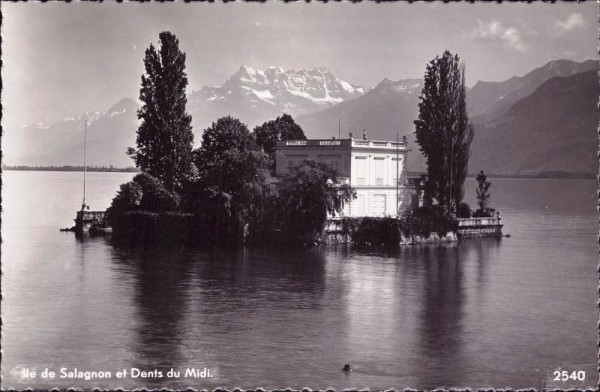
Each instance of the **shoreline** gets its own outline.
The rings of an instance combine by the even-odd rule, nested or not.
[[[42,171],[65,172],[84,172],[84,166],[3,166],[2,169],[4,171]],[[87,167],[86,172],[118,172],[137,173],[140,171],[134,167],[121,168],[101,166],[99,167]]]
[[[487,178],[499,178],[522,179],[585,179],[596,180],[596,174],[588,173],[575,173],[561,172],[553,173],[543,173],[532,175],[489,174]],[[24,166],[19,165],[17,166],[3,166],[2,171],[44,171],[67,172],[83,172],[83,166]],[[138,169],[134,167],[119,168],[115,167],[107,167],[88,167],[87,172],[118,172],[139,173]],[[466,178],[475,178],[476,174],[469,174]]]

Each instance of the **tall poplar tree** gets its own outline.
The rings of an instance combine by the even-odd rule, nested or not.
[[[414,122],[416,127],[415,135],[421,151],[426,158],[428,169],[428,179],[426,191],[429,199],[433,199],[449,213],[455,213],[457,208],[464,196],[464,183],[466,178],[470,153],[470,147],[473,137],[473,129],[469,122],[466,107],[465,72],[458,56],[445,51],[441,58],[437,57],[427,65],[424,81],[424,86],[420,96],[419,111],[419,118]]]
[[[167,31],[159,34],[159,46],[157,50],[151,43],[144,56],[145,74],[141,78],[140,100],[144,103],[137,115],[141,122],[137,132],[137,149],[129,148],[128,153],[135,161],[137,166],[143,171],[158,179],[169,191],[180,191],[184,180],[191,174],[193,165],[193,136],[191,124],[191,116],[186,113],[186,89],[188,81],[185,71],[186,54],[179,50],[179,41],[175,35]]]

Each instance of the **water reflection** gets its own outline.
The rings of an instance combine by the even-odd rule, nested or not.
[[[257,352],[272,357],[280,355],[282,361],[289,361],[289,352],[278,350],[283,347],[293,350],[302,348],[302,339],[313,339],[319,335],[320,323],[300,322],[307,311],[313,316],[323,310],[322,299],[325,288],[325,261],[323,252],[317,251],[300,252],[262,251],[257,254],[249,249],[234,251],[217,250],[205,252],[198,251],[114,248],[112,257],[124,279],[132,282],[135,309],[135,337],[132,349],[136,354],[134,367],[166,369],[172,368],[210,367],[219,373],[242,378],[245,373],[249,380],[258,378],[267,381],[272,379],[272,372],[256,361]],[[237,341],[235,360],[222,348],[229,346],[232,340]],[[280,323],[291,323],[298,318],[297,328],[281,328]],[[148,380],[147,384],[156,384],[158,380]]]
[[[499,257],[500,246],[502,242],[502,238],[486,238],[484,239],[469,239],[462,241],[460,245],[462,256],[466,263],[472,263],[474,260],[475,268],[475,280],[479,299],[485,292],[489,280],[488,273],[489,268]]]
[[[189,255],[182,251],[176,250],[113,248],[113,261],[121,266],[121,270],[127,274],[123,279],[130,280],[133,287],[133,300],[135,308],[135,336],[131,349],[136,355],[132,366],[142,369],[158,369],[167,370],[171,367],[178,366],[182,361],[182,350],[184,322],[187,311],[187,305],[185,287],[189,285],[191,273],[188,267]]]
[[[444,371],[448,362],[452,361],[452,375],[463,370],[461,352],[464,337],[462,333],[464,309],[463,264],[457,247],[451,248],[442,248],[428,249],[423,260],[422,307],[419,317],[420,325],[418,329],[419,337],[419,347],[422,353],[422,366],[441,370],[434,377],[430,376],[418,383],[427,387],[454,386],[456,380]]]

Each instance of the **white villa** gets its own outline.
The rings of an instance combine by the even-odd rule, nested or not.
[[[378,217],[385,216],[396,217],[411,206],[422,205],[422,180],[413,178],[406,178],[406,161],[409,150],[404,142],[367,140],[365,136],[361,139],[354,139],[351,133],[349,139],[323,139],[278,141],[276,148],[276,171],[278,175],[284,173],[290,167],[298,164],[307,159],[328,163],[338,170],[339,176],[344,183],[349,183],[357,193],[357,198],[344,207],[343,216],[350,217]]]

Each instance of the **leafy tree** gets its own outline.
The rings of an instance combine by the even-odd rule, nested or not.
[[[134,177],[132,181],[140,186],[142,190],[142,197],[140,203],[140,209],[144,211],[155,212],[159,212],[178,211],[180,204],[180,198],[177,193],[168,191],[159,180],[146,173],[140,173]]]
[[[225,117],[220,119],[204,132],[202,145],[195,153],[195,161],[198,171],[196,179],[189,184],[185,193],[185,205],[187,210],[202,219],[212,244],[233,245],[241,243],[249,230],[249,226],[258,219],[264,207],[264,202],[274,189],[273,179],[268,171],[268,159],[265,153],[258,149],[253,136],[245,125],[238,120],[231,117]]]
[[[334,216],[342,211],[344,205],[355,197],[355,193],[349,185],[339,185],[338,173],[334,168],[327,164],[310,160],[306,160],[301,164],[293,167],[283,176],[279,185],[279,198],[280,202],[279,209],[281,221],[281,228],[285,239],[298,244],[309,244],[315,241],[322,231],[327,218],[327,214]]]
[[[114,223],[118,216],[126,212],[138,210],[140,206],[142,197],[142,190],[138,183],[131,181],[120,185],[120,189],[117,194],[113,199],[111,205],[107,210],[106,217],[107,221],[112,225]]]
[[[175,35],[167,31],[159,34],[159,50],[152,45],[146,50],[144,59],[145,73],[141,78],[140,100],[144,103],[138,112],[138,117],[141,121],[137,134],[137,149],[129,148],[128,153],[135,161],[137,166],[143,171],[158,179],[169,191],[179,191],[186,177],[190,175],[192,170],[192,154],[193,136],[191,124],[191,116],[186,113],[186,88],[188,81],[185,71],[186,55],[179,50],[179,41]]]
[[[237,119],[230,116],[219,118],[219,119],[203,132],[201,147],[194,151],[194,160],[197,167],[200,172],[217,160],[221,159],[224,152],[231,150],[245,151],[256,150],[258,149],[255,138],[249,131],[246,125]]]
[[[482,170],[477,174],[476,178],[478,185],[476,189],[478,209],[479,213],[488,211],[488,208],[491,196],[489,190],[491,183],[487,181],[487,177]]]
[[[157,212],[178,211],[180,203],[178,195],[169,191],[155,178],[146,173],[139,173],[131,181],[121,185],[120,188],[107,211],[107,220],[112,224],[118,216],[126,212],[137,211]]]
[[[464,196],[464,182],[466,178],[470,153],[470,147],[473,136],[473,129],[469,122],[466,110],[466,97],[464,64],[460,64],[459,57],[446,50],[441,58],[437,57],[427,65],[424,81],[424,86],[420,96],[419,111],[419,118],[414,122],[416,127],[416,138],[421,150],[427,161],[428,169],[428,179],[426,190],[428,198],[435,199],[439,205],[444,207],[447,213],[455,213],[457,208]]]
[[[289,114],[285,114],[273,120],[266,122],[259,126],[255,127],[254,132],[258,146],[262,148],[264,152],[268,154],[271,161],[270,166],[273,173],[275,169],[275,148],[278,140],[306,140],[306,137],[302,129],[293,119]]]

